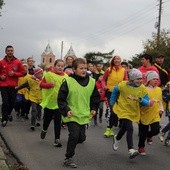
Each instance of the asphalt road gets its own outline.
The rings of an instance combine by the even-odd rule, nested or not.
[[[128,157],[127,147],[125,139],[126,137],[124,136],[120,143],[120,147],[117,152],[112,150],[112,138],[104,138],[103,134],[106,127],[106,122],[103,118],[103,123],[95,127],[91,121],[91,125],[87,131],[87,140],[82,144],[77,145],[76,152],[74,159],[78,166],[78,169],[83,170],[111,170],[115,169],[122,170],[145,170],[170,170],[170,163],[169,159],[170,153],[170,147],[166,147],[159,141],[158,137],[154,137],[152,146],[146,144],[146,148],[147,156],[142,156],[140,155],[131,161]],[[53,147],[54,136],[53,129],[53,123],[52,121],[46,137],[43,141],[40,138],[41,127],[36,128],[36,131],[32,132],[30,130],[30,120],[24,122],[20,122],[15,118],[13,122],[9,122],[5,128],[0,127],[0,131],[6,140],[11,149],[18,158],[31,170],[63,170],[69,168],[63,167],[63,163],[66,147],[68,135],[67,129],[62,129],[61,134],[61,139],[63,146],[62,148],[57,148]],[[137,126],[138,125],[134,124],[134,145],[137,149],[138,138],[137,131]],[[163,117],[161,122],[164,124],[167,122],[167,119]],[[114,129],[115,133],[116,133],[118,129]]]

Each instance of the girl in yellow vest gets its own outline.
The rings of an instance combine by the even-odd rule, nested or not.
[[[28,99],[30,100],[31,104],[31,128],[29,128],[33,131],[35,130],[35,126],[40,126],[40,124],[39,122],[41,118],[41,108],[40,104],[42,100],[42,92],[40,87],[40,83],[42,79],[43,75],[43,70],[39,67],[38,67],[34,69],[34,75],[27,79],[27,82],[26,82],[17,88],[18,90],[23,88],[28,87],[29,89]]]
[[[59,59],[55,61],[54,66],[52,70],[47,72],[41,82],[40,86],[42,89],[42,101],[40,105],[41,105],[44,110],[43,131],[42,129],[41,135],[41,139],[45,139],[45,138],[47,131],[47,130],[52,119],[54,120],[54,131],[55,137],[54,144],[52,144],[56,147],[61,147],[62,145],[60,141],[61,122],[61,113],[59,112],[57,99],[58,95],[58,92],[63,80],[63,79],[67,77],[67,74],[63,72],[64,68],[64,61],[60,59]]]
[[[110,101],[110,105],[113,106],[113,112],[117,114],[118,118],[122,121],[121,127],[117,135],[114,135],[113,142],[113,150],[117,150],[119,146],[119,143],[126,131],[127,133],[127,137],[126,137],[128,149],[129,156],[130,160],[138,155],[138,151],[133,148],[133,122],[139,122],[140,118],[140,107],[141,105],[145,106],[149,105],[149,100],[146,88],[142,83],[142,74],[139,70],[135,69],[133,69],[128,72],[129,78],[129,83],[128,81],[124,81],[120,83],[116,86],[115,87],[111,95]]]
[[[74,156],[75,152],[76,145],[79,143],[83,143],[85,141],[86,137],[85,130],[86,132],[86,125],[89,123],[90,119],[95,113],[98,107],[100,96],[98,92],[97,88],[95,84],[95,80],[90,76],[87,73],[87,65],[85,59],[81,58],[78,58],[73,61],[72,66],[74,73],[65,79],[60,88],[58,96],[58,105],[61,112],[64,117],[63,119],[64,123],[67,123],[69,134],[67,145],[67,148],[65,156],[64,165],[68,167],[75,168],[77,167],[72,158]]]
[[[118,85],[121,81],[126,80],[128,79],[127,75],[127,71],[121,66],[121,60],[120,56],[116,55],[111,59],[110,63],[110,67],[105,71],[102,82],[103,82],[103,86],[105,87],[106,91],[106,95],[108,102],[110,99],[110,98],[112,91],[116,85]],[[116,114],[112,111],[112,108],[110,108],[110,115],[108,125],[104,133],[105,138],[106,137],[109,137],[114,135],[112,130],[113,126],[117,127],[118,123],[118,118]]]
[[[146,84],[147,90],[150,100],[152,100],[154,102],[152,106],[153,107],[141,107],[141,115],[139,127],[140,128],[139,137],[139,142],[138,144],[139,150],[138,150],[141,155],[146,155],[145,148],[145,142],[147,138],[147,140],[148,144],[152,144],[152,137],[159,134],[160,124],[159,126],[160,119],[160,115],[162,115],[163,111],[164,111],[162,101],[162,91],[160,87],[158,87],[159,74],[154,71],[147,71],[145,77],[146,75]]]

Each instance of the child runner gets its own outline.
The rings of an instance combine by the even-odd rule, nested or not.
[[[165,102],[165,116],[168,117],[168,121],[169,121],[166,126],[162,129],[159,135],[159,138],[161,142],[163,142],[166,134],[168,131],[168,135],[166,137],[165,142],[165,146],[170,146],[170,80],[165,87],[165,89],[163,89],[163,98]]]
[[[53,70],[46,73],[42,81],[41,82],[40,86],[42,89],[42,101],[40,105],[41,105],[44,110],[44,114],[43,127],[41,134],[41,139],[44,139],[46,135],[49,125],[53,118],[54,122],[54,131],[55,137],[54,144],[52,144],[56,147],[61,147],[62,145],[60,141],[61,122],[61,113],[59,112],[57,100],[58,94],[59,89],[61,84],[63,80],[67,75],[67,74],[63,72],[64,68],[64,61],[60,59],[59,59],[55,61],[54,65]]]
[[[39,67],[38,67],[34,69],[34,75],[33,75],[27,79],[27,81],[25,83],[15,89],[19,90],[23,88],[28,87],[29,89],[29,93],[28,97],[31,103],[31,125],[30,129],[33,131],[35,130],[35,126],[40,126],[40,124],[39,122],[41,118],[41,108],[40,104],[42,100],[42,91],[40,87],[40,83],[42,79],[43,75],[43,69],[42,69]]]
[[[90,119],[92,115],[94,115],[98,107],[100,96],[98,92],[97,88],[95,85],[95,80],[87,74],[87,66],[86,61],[82,58],[78,58],[73,61],[72,66],[74,73],[67,78],[65,80],[62,84],[59,91],[58,98],[58,105],[60,110],[64,117],[63,119],[64,123],[67,123],[69,134],[67,145],[66,153],[65,156],[64,165],[68,167],[75,168],[77,167],[72,158],[74,156],[75,152],[76,145],[85,141],[86,140],[86,136],[85,132],[86,130],[86,126],[89,122],[89,118]]]
[[[100,100],[99,107],[95,116],[94,117],[94,125],[98,125],[97,121],[97,117],[99,113],[99,123],[102,123],[103,109],[104,102],[106,98],[105,95],[105,89],[102,82],[103,76],[103,74],[99,73],[98,76],[98,80],[97,78],[96,84],[98,91],[100,95]]]
[[[113,140],[113,150],[117,150],[119,146],[119,143],[125,132],[127,132],[127,136],[126,137],[128,148],[129,158],[131,159],[137,156],[138,155],[138,151],[133,148],[133,122],[139,122],[140,118],[140,107],[141,105],[145,106],[149,105],[149,100],[146,88],[142,83],[142,74],[139,70],[135,69],[133,69],[128,72],[129,80],[130,81],[124,81],[120,83],[116,86],[115,87],[111,95],[110,101],[110,105],[113,106],[113,110],[117,115],[119,119],[121,119],[122,123],[121,127],[117,135],[114,135]]]
[[[153,107],[141,107],[141,117],[139,126],[140,128],[139,138],[139,142],[138,144],[139,150],[138,150],[141,155],[146,155],[145,148],[145,144],[146,138],[148,143],[148,144],[152,144],[152,137],[159,134],[160,124],[159,126],[160,118],[160,114],[161,116],[163,112],[162,97],[162,91],[160,87],[158,87],[159,75],[154,71],[149,71],[145,74],[146,78],[146,86],[148,94],[150,101],[152,100],[154,102],[152,106]],[[149,129],[150,127],[150,131]]]

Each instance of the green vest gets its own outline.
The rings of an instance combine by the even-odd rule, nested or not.
[[[79,84],[74,78],[70,77],[69,76],[66,80],[68,86],[68,90],[69,92],[67,98],[68,106],[71,110],[73,114],[74,115],[70,118],[66,117],[63,117],[63,121],[66,123],[67,122],[76,122],[81,125],[88,124],[90,119],[90,99],[94,89],[95,85],[95,80],[91,77],[89,77],[89,81],[87,86],[84,87]]]
[[[47,83],[55,83],[55,86],[53,88],[45,89],[43,87],[42,92],[42,101],[40,105],[43,107],[41,108],[46,108],[54,110],[54,109],[58,109],[58,101],[57,103],[58,92],[64,78],[68,77],[67,76],[65,73],[64,76],[59,75],[52,72],[47,72],[44,77]]]

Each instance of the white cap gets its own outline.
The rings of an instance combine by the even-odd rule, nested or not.
[[[137,79],[142,78],[142,74],[141,71],[135,68],[131,69],[130,68],[128,75],[130,81],[133,80]]]
[[[148,73],[147,71],[145,75],[147,82],[147,84],[150,80],[155,79],[159,79],[159,76],[157,72],[153,71],[148,71]]]

